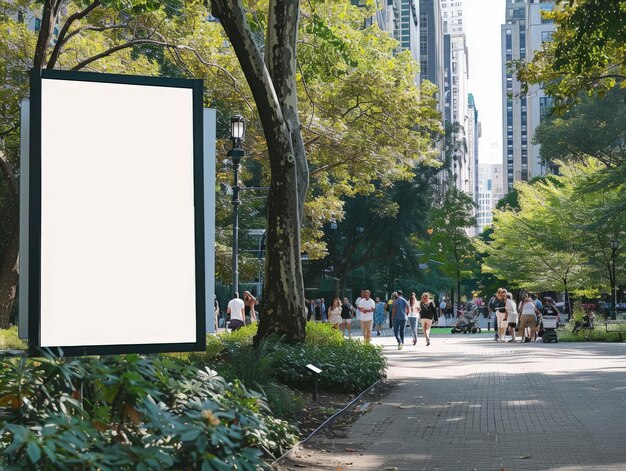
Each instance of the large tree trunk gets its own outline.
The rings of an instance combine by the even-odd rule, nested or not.
[[[2,258],[3,262],[0,268],[0,329],[8,328],[11,320],[11,314],[16,294],[16,290],[18,279],[18,261],[19,239],[19,226],[17,221],[13,221],[14,227],[9,237],[8,243]]]
[[[1,259],[3,264],[0,267],[0,328],[7,328],[10,321],[10,316],[15,298],[18,278],[19,225],[18,207],[19,192],[17,180],[12,169],[9,164],[4,158],[0,156],[0,177],[4,179],[6,184],[9,203],[11,210],[7,219],[2,222],[10,227],[9,237]]]
[[[265,61],[251,33],[242,4],[237,0],[212,0],[212,14],[219,19],[234,49],[255,99],[268,147],[271,171],[270,188],[268,198],[266,259],[263,295],[263,310],[255,343],[273,333],[283,335],[290,341],[303,341],[305,337],[306,312],[304,287],[300,255],[300,232],[301,218],[308,181],[308,170],[298,117],[295,74],[296,70],[295,55],[300,2],[292,0],[271,0],[269,8],[268,31],[265,47],[266,55]]]

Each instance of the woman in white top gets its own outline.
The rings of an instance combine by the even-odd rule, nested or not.
[[[414,292],[412,292],[410,296],[409,305],[409,312],[408,317],[411,330],[413,337],[413,345],[416,345],[417,341],[417,323],[419,318],[420,308],[420,304],[418,301]]]
[[[335,329],[339,329],[339,326],[342,322],[342,315],[341,317],[342,309],[341,302],[339,298],[335,298],[328,312],[328,317],[329,321]]]
[[[504,318],[505,322],[508,322],[508,330],[510,331],[512,338],[509,342],[516,342],[515,331],[517,327],[518,317],[518,312],[515,303],[513,302],[511,293],[507,292],[506,309],[506,314]]]

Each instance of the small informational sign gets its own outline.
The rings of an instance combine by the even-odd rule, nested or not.
[[[202,81],[43,70],[31,73],[30,132],[28,195],[28,244],[20,249],[28,252],[28,275],[28,299],[28,327],[30,354],[40,354],[44,348],[67,355],[164,352],[203,350],[205,346],[205,262],[203,172]]]
[[[311,364],[307,364],[306,367],[311,371],[317,374],[321,373],[322,371],[322,370],[315,366]]]

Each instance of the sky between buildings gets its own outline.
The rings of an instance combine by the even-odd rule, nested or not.
[[[482,128],[482,136],[479,142],[479,161],[487,163],[502,163],[502,89],[501,48],[500,27],[504,22],[506,0],[464,0],[464,24],[468,46],[469,62],[469,91],[474,95]]]

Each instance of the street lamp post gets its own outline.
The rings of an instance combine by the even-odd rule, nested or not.
[[[330,223],[330,227],[332,235],[331,242],[331,252],[332,274],[334,290],[334,295],[338,296],[337,270],[336,263],[337,263],[336,256],[336,234],[338,226],[336,221],[332,220]]]
[[[233,291],[239,293],[238,251],[238,208],[240,203],[239,196],[239,189],[238,174],[241,160],[245,154],[242,145],[244,140],[245,124],[244,118],[240,115],[236,115],[231,118],[231,131],[230,138],[233,144],[232,148],[226,155],[232,159],[234,171],[234,177],[232,191],[233,219],[233,256],[232,260],[233,268]]]
[[[617,291],[616,268],[616,252],[619,246],[619,240],[611,240],[609,244],[612,252],[612,257],[611,255],[612,261],[612,290],[613,314],[613,319],[617,319]]]

